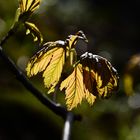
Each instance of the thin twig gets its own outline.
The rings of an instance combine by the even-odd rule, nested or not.
[[[68,112],[67,115],[64,126],[63,132],[63,136],[62,140],[70,140],[71,131],[71,127],[74,120],[74,116],[72,112]]]
[[[5,45],[5,43],[17,30],[19,26],[19,23],[15,23],[15,25],[11,27],[11,28],[3,38],[1,39],[0,44],[1,48],[3,45],[4,43]]]
[[[5,35],[7,36],[3,37],[0,43],[1,46],[3,46],[3,45],[10,36],[13,36],[11,35],[15,33],[13,32],[15,31],[11,30]]]

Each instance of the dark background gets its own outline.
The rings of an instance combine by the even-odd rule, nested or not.
[[[136,0],[128,2],[113,0],[115,1],[103,0],[42,0],[41,6],[29,20],[32,21],[36,24],[42,33],[45,41],[65,40],[68,35],[76,33],[79,30],[83,30],[89,40],[88,51],[106,57],[118,71],[120,78],[120,87],[118,92],[113,95],[109,100],[97,100],[93,106],[91,107],[84,102],[81,106],[74,110],[74,112],[82,114],[83,118],[82,122],[75,122],[72,129],[72,140],[80,139],[81,140],[139,140],[140,136],[140,97],[138,93],[131,97],[127,97],[124,90],[123,79],[126,65],[131,56],[140,52],[140,44],[139,11],[140,4]],[[14,139],[23,140],[31,140],[52,139],[57,140],[61,139],[63,124],[64,123],[62,119],[54,114],[45,107],[22,86],[16,79],[4,62],[0,58],[0,140],[9,140]],[[36,44],[32,42],[32,36],[26,36],[24,28],[20,28],[15,36],[11,37],[3,47],[5,51],[24,72],[27,61],[38,48]],[[4,36],[12,24],[18,4],[18,0],[0,0],[0,39]],[[41,76],[40,75],[30,79],[41,91],[46,92],[44,88]],[[64,95],[58,92],[58,101],[64,101]]]

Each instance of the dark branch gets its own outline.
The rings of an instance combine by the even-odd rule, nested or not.
[[[63,136],[62,140],[70,140],[71,131],[71,127],[74,120],[74,116],[73,113],[69,112],[68,111],[67,115],[64,126],[63,135]]]
[[[42,93],[32,85],[32,84],[26,77],[22,72],[8,56],[7,58],[7,56],[4,52],[1,46],[0,47],[0,57],[4,60],[7,65],[16,76],[19,81],[24,85],[26,89],[30,91],[40,102],[46,106],[55,113],[65,119],[67,115],[68,111],[63,107],[55,103],[51,100],[44,94]],[[74,118],[75,120],[79,120],[82,118],[78,115],[75,115]]]
[[[0,46],[3,46],[4,43],[16,32],[20,24],[18,22],[14,24],[14,25],[2,39],[0,42]]]
[[[10,35],[11,37],[14,33],[13,29],[11,29],[4,38],[3,37],[0,43],[1,46],[5,43],[8,38],[10,38]]]

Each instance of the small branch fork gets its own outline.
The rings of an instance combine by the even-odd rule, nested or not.
[[[2,40],[0,43],[0,56],[10,69],[16,76],[17,80],[23,84],[25,88],[33,94],[41,103],[47,107],[53,112],[59,116],[61,116],[65,121],[65,123],[63,133],[62,139],[65,140],[70,140],[71,126],[73,121],[78,120],[78,121],[81,120],[81,116],[80,115],[76,115],[71,112],[67,111],[66,108],[65,108],[49,99],[45,94],[40,92],[27,78],[23,73],[16,65],[6,54],[3,50],[2,46],[3,46],[9,37],[13,35],[13,30],[11,31],[9,31],[7,35]]]

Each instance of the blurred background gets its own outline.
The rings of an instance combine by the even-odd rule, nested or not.
[[[140,54],[140,48],[139,7],[138,0],[130,1],[130,2],[102,0],[42,0],[40,8],[34,13],[30,19],[32,21],[36,24],[42,33],[45,41],[65,40],[68,35],[76,33],[79,30],[83,30],[89,40],[88,51],[102,56],[108,59],[118,71],[120,78],[120,84],[119,91],[113,95],[109,100],[97,100],[91,108],[86,102],[73,111],[76,113],[80,113],[83,117],[82,122],[75,122],[72,128],[72,140],[80,139],[81,140],[140,140],[140,70],[140,56],[135,54]],[[57,140],[61,139],[64,121],[58,116],[57,116],[44,106],[24,88],[22,84],[17,81],[15,76],[10,71],[8,67],[0,57],[0,140],[10,140],[14,139],[23,140],[35,140],[48,139]],[[25,72],[25,68],[28,60],[38,49],[37,44],[33,42],[32,36],[26,36],[24,28],[20,28],[16,34],[7,41],[3,48],[7,55],[11,57],[18,66]],[[0,39],[7,34],[6,33],[12,24],[18,4],[18,0],[0,0]],[[43,92],[46,92],[43,86],[43,80],[40,75],[30,79],[35,86]],[[64,96],[62,93],[58,93],[57,98],[58,102],[64,102]],[[125,94],[133,94],[133,96],[128,96]],[[52,95],[47,95],[51,98],[52,98]]]

